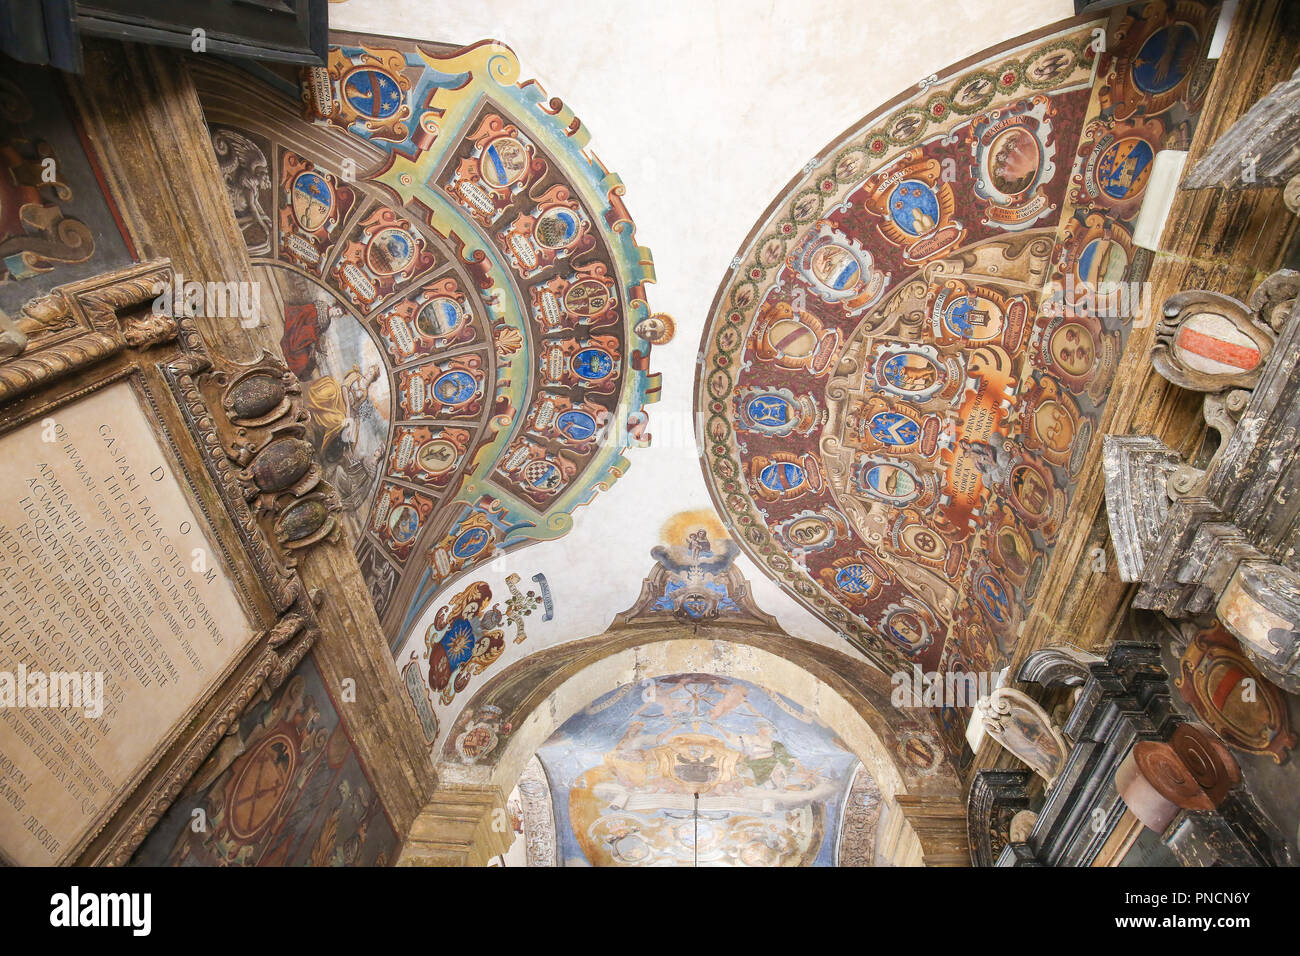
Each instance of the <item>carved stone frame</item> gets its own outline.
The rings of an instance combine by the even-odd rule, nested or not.
[[[297,572],[294,549],[337,535],[337,498],[309,460],[292,464],[305,473],[279,490],[259,485],[268,470],[246,467],[272,441],[300,432],[305,416],[300,407],[297,382],[278,360],[266,355],[250,366],[227,362],[209,355],[191,318],[153,313],[159,284],[174,284],[175,274],[168,260],[155,260],[65,286],[26,304],[16,322],[28,338],[23,352],[0,360],[0,437],[110,385],[125,382],[154,417],[153,430],[210,535],[235,594],[256,632],[213,684],[160,739],[150,760],[113,798],[83,837],[53,862],[57,865],[124,865],[216,745],[250,705],[270,695],[307,653],[318,633],[314,610],[321,596],[308,595]],[[238,419],[228,400],[234,384],[259,371],[276,400],[271,414],[253,422]],[[320,524],[291,541],[276,537],[277,518],[308,499]]]

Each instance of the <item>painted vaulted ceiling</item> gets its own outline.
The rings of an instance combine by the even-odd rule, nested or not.
[[[1004,45],[926,79],[834,140],[771,203],[726,272],[701,339],[696,395],[700,439],[711,495],[742,548],[789,593],[848,641],[890,671],[917,663],[926,671],[987,671],[1005,666],[1070,508],[1071,493],[1102,412],[1138,304],[1129,295],[1150,265],[1150,253],[1134,244],[1133,232],[1159,150],[1187,148],[1214,62],[1205,58],[1218,11],[1214,4],[1153,1],[1116,17],[1071,21]]]
[[[552,787],[559,852],[567,865],[664,866],[767,866],[836,865],[840,822],[858,761],[832,730],[789,700],[747,682],[700,674],[681,674],[622,685],[569,718],[537,753]]]
[[[573,113],[531,81],[519,82],[519,64],[511,50],[489,40],[461,50],[369,36],[334,34],[328,64],[294,78],[200,65],[197,78],[216,153],[261,287],[262,320],[281,330],[281,350],[302,384],[324,470],[344,499],[347,528],[385,629],[399,637],[443,585],[519,547],[561,536],[573,526],[571,514],[624,473],[628,446],[644,442],[645,403],[656,400],[660,381],[648,371],[651,338],[663,341],[670,330],[650,315],[643,286],[654,278],[649,250],[638,246],[619,180],[586,150],[588,136]]]
[[[654,586],[666,620],[684,594],[702,608],[742,587],[748,613],[789,633],[829,666],[986,672],[1006,663],[1060,532],[1128,334],[1131,309],[1097,310],[1087,296],[1141,280],[1150,257],[1132,238],[1157,151],[1188,144],[1213,63],[1206,55],[1218,6],[1193,0],[1159,0],[1072,21],[1067,0],[1008,0],[997,13],[920,0],[906,31],[872,4],[852,26],[882,30],[876,57],[843,40],[842,5],[822,0],[776,24],[750,24],[740,4],[622,12],[614,23],[566,15],[542,23],[502,4],[450,5],[436,24],[419,3],[351,0],[334,10],[334,23],[373,32],[333,34],[329,67],[298,76],[199,62],[193,67],[221,166],[263,288],[263,320],[277,325],[286,356],[304,383],[329,477],[349,501],[351,536],[435,762],[469,780],[508,740],[532,690],[515,665],[568,658],[561,646],[601,635]],[[459,47],[378,35],[393,32],[446,36],[502,36],[574,97],[631,183],[645,229],[671,264],[655,299],[678,323],[652,321],[644,287],[655,275],[622,201],[623,185],[591,152],[587,123],[522,75],[515,53],[495,40]],[[934,720],[894,712],[879,739],[904,774],[930,774],[961,751],[964,715],[946,710]],[[651,96],[637,62],[668,62]],[[844,128],[907,81],[906,91]],[[766,205],[737,253],[732,244]],[[591,688],[583,707],[614,688]]]

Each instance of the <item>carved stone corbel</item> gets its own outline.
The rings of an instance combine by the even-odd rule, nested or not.
[[[1050,789],[1064,766],[1070,749],[1061,732],[1053,723],[1051,718],[1038,703],[1024,693],[1011,687],[1000,687],[976,703],[974,710],[983,732],[1042,777]]]
[[[1158,538],[1167,519],[1171,496],[1168,487],[1172,476],[1184,466],[1180,456],[1153,436],[1127,436],[1105,435],[1103,441],[1102,460],[1111,536],[1120,578],[1125,581],[1142,581],[1145,565],[1145,552],[1148,544]]]

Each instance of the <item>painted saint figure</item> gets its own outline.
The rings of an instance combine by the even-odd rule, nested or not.
[[[317,369],[323,337],[333,321],[344,314],[344,310],[336,304],[330,304],[323,309],[318,301],[285,305],[284,330],[280,344],[288,367],[301,381],[309,378]]]
[[[354,365],[340,382],[330,375],[322,376],[310,382],[305,390],[306,405],[312,416],[311,439],[320,451],[325,477],[334,484],[343,502],[345,513],[358,513],[363,509],[383,453],[382,447],[365,457],[357,449],[363,430],[374,421],[382,421],[382,416],[371,400],[371,391],[380,376],[379,366],[369,366],[363,371]]]

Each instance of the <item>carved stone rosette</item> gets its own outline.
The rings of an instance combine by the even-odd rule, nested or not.
[[[1300,428],[1300,275],[1285,269],[1264,280],[1246,304],[1215,293],[1192,291],[1168,299],[1151,359],[1157,372],[1178,386],[1205,393],[1204,418],[1219,439],[1206,441],[1205,461],[1187,462],[1152,436],[1107,436],[1103,450],[1107,508],[1121,579],[1142,584],[1133,604],[1179,619],[1214,613],[1241,642],[1244,651],[1268,678],[1293,693],[1300,692],[1300,561],[1295,548],[1300,467],[1295,444]]]

